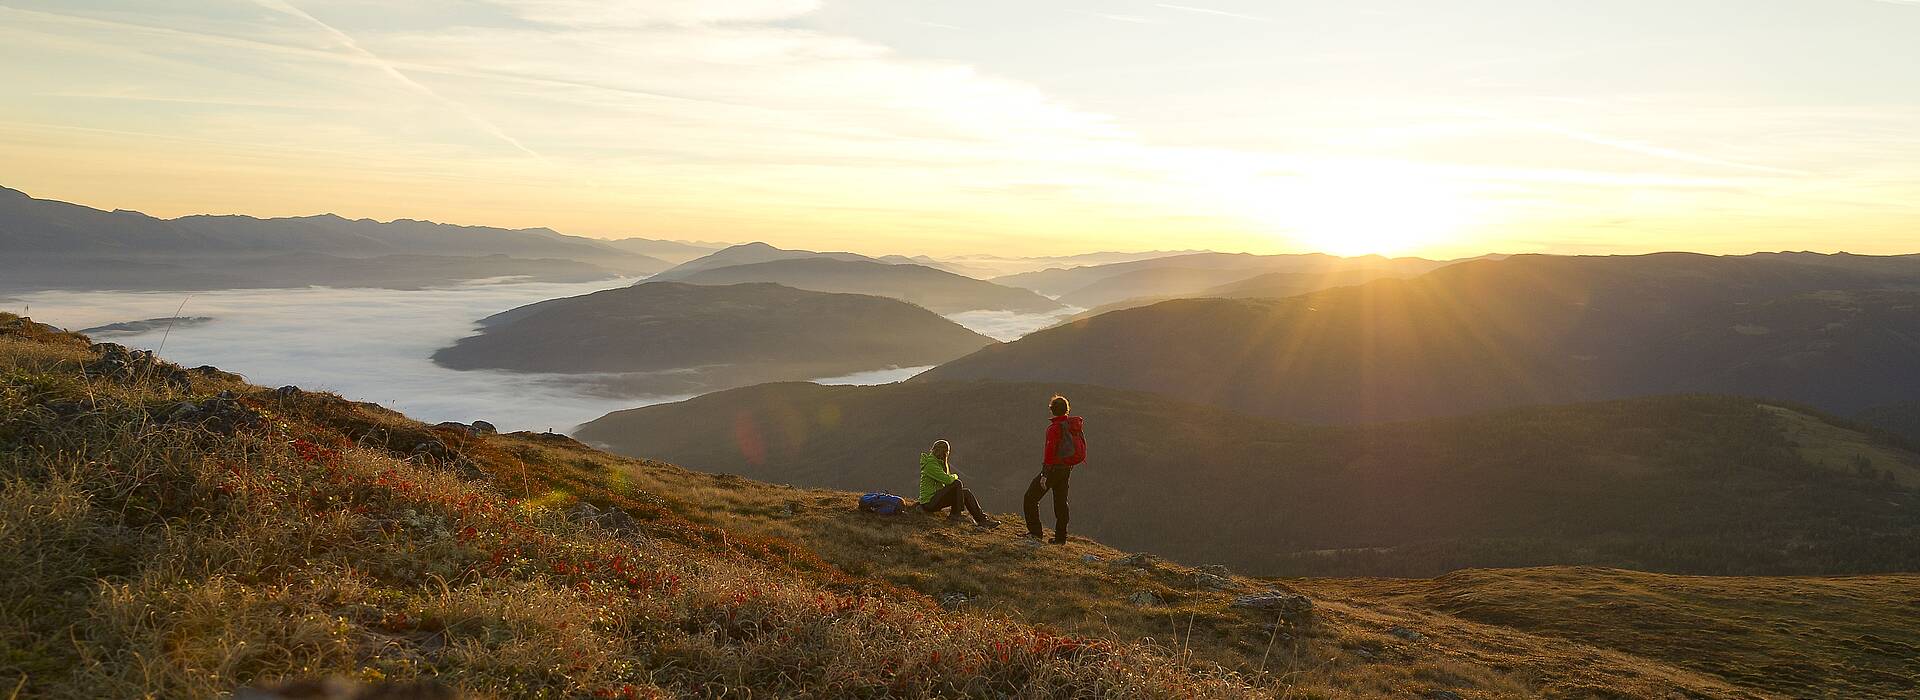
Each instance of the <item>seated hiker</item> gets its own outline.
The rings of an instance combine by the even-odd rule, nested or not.
[[[952,451],[949,443],[945,439],[934,442],[930,451],[921,455],[920,494],[920,508],[929,513],[936,513],[942,509],[951,508],[949,519],[958,521],[969,513],[976,525],[989,528],[999,526],[998,522],[986,516],[980,507],[973,493],[963,485],[958,474],[952,471],[948,461]]]

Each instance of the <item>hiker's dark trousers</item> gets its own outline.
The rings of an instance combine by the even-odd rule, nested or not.
[[[1047,466],[1031,483],[1024,496],[1024,514],[1029,533],[1038,536],[1043,534],[1039,513],[1039,500],[1050,490],[1053,495],[1053,506],[1056,523],[1056,536],[1062,538],[1066,536],[1069,519],[1069,485],[1072,468],[1062,466]]]
[[[972,491],[964,487],[961,481],[956,481],[935,492],[932,497],[921,506],[926,512],[936,512],[951,507],[956,517],[963,507],[974,519],[979,520],[986,518]]]

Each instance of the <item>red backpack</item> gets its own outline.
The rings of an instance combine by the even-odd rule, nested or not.
[[[1082,430],[1075,430],[1069,427],[1079,422],[1069,420],[1056,423],[1060,429],[1060,437],[1054,447],[1052,464],[1057,465],[1073,466],[1084,462],[1086,455],[1084,435]]]

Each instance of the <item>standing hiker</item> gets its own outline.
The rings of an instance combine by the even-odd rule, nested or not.
[[[963,518],[963,511],[971,516],[976,525],[986,528],[997,527],[1000,523],[986,516],[980,507],[972,491],[963,485],[958,474],[953,472],[948,461],[952,450],[947,440],[937,440],[928,453],[922,453],[920,461],[920,508],[929,513],[935,513],[946,508],[952,508],[948,519],[957,521]]]
[[[1069,415],[1070,407],[1068,400],[1063,396],[1055,395],[1050,402],[1052,418],[1045,434],[1045,453],[1041,472],[1031,483],[1024,497],[1024,513],[1029,537],[1037,539],[1044,536],[1039,515],[1039,500],[1050,490],[1053,495],[1053,506],[1056,523],[1055,534],[1051,542],[1057,544],[1066,544],[1069,518],[1069,484],[1073,466],[1085,461],[1086,450],[1081,417]]]

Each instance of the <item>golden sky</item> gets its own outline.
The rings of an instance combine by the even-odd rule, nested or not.
[[[1483,253],[1803,250],[1920,253],[1920,3],[1895,0],[1342,1],[904,0],[0,0],[0,183],[38,196],[168,216],[195,213],[413,218],[514,227],[546,226],[580,235],[740,241],[885,254],[1048,254],[1119,249],[1375,252],[1451,257]]]

